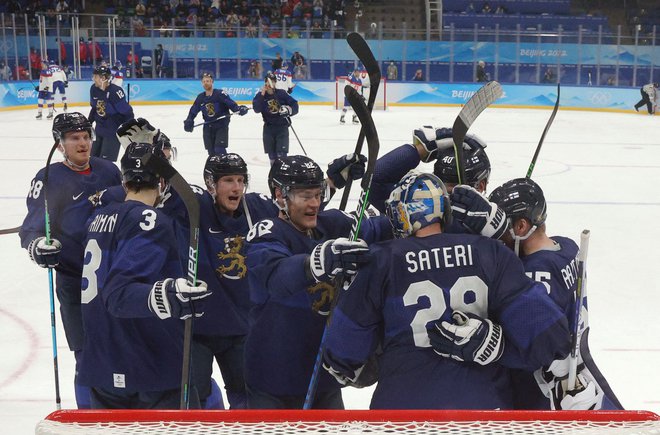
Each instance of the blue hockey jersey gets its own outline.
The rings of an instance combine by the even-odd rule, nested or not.
[[[229,111],[235,112],[239,110],[239,106],[223,90],[213,89],[212,95],[207,96],[205,92],[199,93],[189,111],[187,119],[193,120],[201,110],[205,122],[211,121],[219,117],[227,115],[230,113]],[[230,116],[207,125],[213,128],[223,128],[227,127],[230,121]]]
[[[115,136],[117,128],[124,122],[134,118],[133,110],[127,101],[124,90],[120,87],[114,84],[110,83],[106,90],[102,90],[93,84],[90,89],[90,101],[91,109],[88,118],[91,123],[96,122],[95,129],[97,136]]]
[[[63,248],[60,254],[60,262],[56,270],[67,275],[79,277],[82,271],[84,242],[86,235],[85,223],[93,211],[93,203],[89,200],[100,191],[110,186],[121,185],[121,175],[115,163],[91,156],[90,171],[76,172],[61,162],[51,164],[49,174],[48,202],[51,233],[51,237],[59,240],[62,244]],[[44,203],[43,191],[45,167],[36,174],[32,182],[26,201],[28,212],[24,220],[19,233],[22,248],[27,248],[30,242],[37,237],[45,236]]]
[[[89,219],[82,284],[82,303],[85,340],[79,365],[78,382],[84,385],[102,388],[109,391],[126,392],[162,391],[180,387],[184,321],[176,318],[161,320],[148,309],[149,294],[155,282],[168,278],[178,278],[184,276],[175,241],[172,221],[161,212],[140,202],[130,200],[98,209]]]
[[[245,378],[247,386],[274,395],[305,395],[311,376],[327,317],[317,312],[328,309],[334,287],[328,283],[318,283],[305,272],[305,260],[317,244],[329,239],[348,236],[353,219],[339,210],[327,210],[318,214],[317,226],[311,237],[297,230],[289,223],[279,218],[261,221],[256,224],[248,235],[249,246],[247,259],[252,307],[250,311],[250,328],[246,342],[245,365]],[[387,238],[392,232],[387,218],[379,217],[362,221],[361,236],[366,242]],[[329,392],[341,387],[327,372],[319,375],[318,392]]]
[[[292,109],[292,116],[297,114],[299,110],[298,102],[285,91],[280,89],[275,89],[273,94],[265,93],[265,96],[260,92],[257,93],[253,99],[253,110],[257,113],[261,113],[265,124],[270,125],[281,125],[285,126],[289,124],[287,118],[279,115],[279,110],[282,105],[289,105]]]
[[[329,365],[351,378],[378,346],[382,346],[382,353],[379,357],[379,380],[370,405],[375,409],[478,409],[511,408],[514,401],[505,366],[536,368],[568,353],[569,339],[566,319],[548,296],[544,287],[526,277],[519,259],[501,243],[476,235],[439,234],[421,238],[411,237],[372,245],[372,261],[360,271],[348,290],[341,294],[328,331],[325,359]],[[427,331],[436,320],[449,321],[454,309],[488,318],[502,325],[506,342],[500,363],[483,366],[440,357],[432,350]]]

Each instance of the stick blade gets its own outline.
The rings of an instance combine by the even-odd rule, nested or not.
[[[362,97],[353,87],[346,85],[344,89],[344,93],[361,123],[364,131],[368,146],[368,160],[365,175],[362,180],[362,184],[363,190],[368,190],[370,183],[370,179],[373,173],[379,150],[379,140],[376,128],[370,113]]]

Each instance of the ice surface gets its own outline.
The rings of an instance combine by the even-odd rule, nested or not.
[[[588,227],[592,234],[588,261],[591,346],[595,359],[625,407],[660,412],[660,325],[657,314],[660,307],[660,288],[658,284],[660,200],[657,191],[660,181],[660,118],[638,114],[590,113],[560,109],[546,140],[533,176],[544,189],[549,205],[547,233],[578,238],[581,230]],[[2,433],[32,434],[36,422],[55,409],[47,272],[31,264],[16,235],[0,235],[0,424]],[[19,226],[26,212],[25,199],[32,177],[44,165],[52,141],[50,120],[34,121],[35,110],[0,112],[0,229]],[[487,149],[493,168],[489,191],[510,178],[524,176],[551,110],[497,109],[487,109],[475,122],[471,130],[489,143]],[[336,156],[353,151],[360,126],[338,124],[339,113],[326,107],[303,106],[292,123],[308,153],[324,167]],[[201,129],[185,134],[182,123],[189,106],[135,106],[135,115],[145,117],[168,134],[179,151],[176,168],[192,183],[202,184],[202,169],[206,156],[201,139]],[[381,154],[411,139],[412,130],[420,125],[451,126],[459,108],[404,108],[397,107],[373,114],[381,139]],[[266,192],[268,160],[262,149],[260,116],[250,112],[247,116],[231,118],[230,151],[239,153],[248,161],[252,191]],[[58,345],[62,407],[75,407],[72,384],[74,359],[67,347],[58,314]],[[348,408],[368,408],[371,390],[346,390],[345,399]],[[291,154],[302,153],[293,134],[290,141]],[[355,185],[349,210],[355,207],[358,190]],[[80,112],[87,114],[89,107],[79,107]]]

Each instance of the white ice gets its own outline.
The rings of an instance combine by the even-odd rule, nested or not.
[[[542,186],[549,204],[547,227],[549,234],[569,236],[577,240],[583,228],[592,232],[588,263],[591,346],[596,361],[626,408],[651,410],[660,414],[660,322],[657,317],[660,306],[659,266],[660,262],[660,201],[656,192],[660,182],[660,118],[640,114],[600,113],[560,110],[547,137],[533,176]],[[31,263],[16,234],[0,236],[0,433],[32,434],[36,423],[55,408],[47,272]],[[26,212],[25,199],[32,177],[44,165],[52,140],[49,120],[34,121],[35,110],[0,112],[0,174],[0,229],[19,226]],[[519,110],[494,108],[484,112],[470,130],[488,142],[487,151],[493,166],[490,190],[509,179],[524,176],[551,110]],[[353,151],[360,126],[338,124],[339,113],[326,107],[304,106],[292,123],[308,154],[325,167],[334,157]],[[136,115],[145,117],[168,134],[179,151],[177,168],[188,181],[199,185],[206,155],[201,140],[201,130],[185,134],[182,122],[187,113],[188,106],[135,106]],[[412,130],[420,125],[451,126],[460,108],[397,108],[373,113],[380,136],[382,154],[411,139]],[[247,159],[251,176],[250,190],[266,192],[268,161],[262,150],[261,117],[251,112],[247,116],[231,118],[230,149]],[[58,313],[57,332],[62,408],[75,408],[72,384],[74,359],[66,344]],[[348,408],[368,408],[370,390],[346,390],[345,399]],[[293,133],[290,139],[290,153],[302,153]],[[354,208],[358,189],[354,186],[350,209]],[[85,115],[89,107],[78,108]]]

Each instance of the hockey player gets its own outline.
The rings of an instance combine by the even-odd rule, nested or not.
[[[284,157],[288,154],[289,148],[289,126],[291,122],[290,117],[296,115],[299,109],[298,102],[285,91],[276,88],[277,77],[271,72],[268,72],[265,78],[264,86],[255,96],[252,103],[254,111],[262,114],[264,124],[262,136],[263,138],[264,152],[268,154],[271,166],[278,157]]]
[[[508,230],[501,239],[520,256],[528,276],[543,284],[552,299],[571,325],[575,325],[574,308],[578,279],[577,264],[578,247],[574,241],[568,238],[559,236],[549,237],[546,232],[547,204],[540,186],[529,178],[518,178],[509,181],[498,187],[492,193],[489,199],[504,209],[507,215]],[[512,370],[512,379],[516,394],[516,409],[602,409],[603,392],[588,370],[581,370],[578,376],[584,389],[568,392],[560,390],[560,382],[554,379],[567,375],[559,372],[567,367],[567,363],[559,361],[550,367],[555,370],[537,371],[536,378],[531,373],[520,370]],[[555,385],[555,389],[549,388],[544,376]],[[582,313],[582,320],[586,323],[586,308]],[[542,391],[537,384],[537,380],[541,381]]]
[[[647,110],[649,115],[654,115],[654,108],[657,90],[660,86],[659,82],[645,84],[640,90],[641,96],[641,100],[633,106],[637,112],[639,112],[639,108],[645,105],[647,106]]]
[[[173,228],[170,219],[155,208],[166,186],[165,180],[142,164],[140,159],[148,153],[163,156],[152,144],[130,144],[121,160],[122,175],[126,196],[125,202],[111,204],[96,211],[89,219],[83,271],[82,297],[85,338],[79,369],[79,379],[82,384],[91,387],[92,408],[137,409],[177,409],[179,404],[183,350],[183,319],[203,314],[203,306],[198,302],[211,294],[203,280],[189,285],[182,269]],[[190,394],[192,407],[199,407],[194,387]],[[196,311],[192,310],[191,301],[197,301]]]
[[[351,86],[362,95],[362,89],[363,83],[361,78],[361,74],[359,68],[355,68],[353,72],[346,77],[344,84],[344,86]],[[346,97],[344,97],[344,104],[342,109],[342,113],[340,117],[340,124],[345,124],[345,116],[348,110],[351,106]],[[357,115],[354,112],[352,119],[353,124],[358,124],[359,122]]]
[[[96,123],[96,138],[92,150],[92,155],[116,162],[120,146],[116,133],[118,127],[124,122],[134,118],[133,110],[127,101],[123,89],[110,82],[112,75],[108,66],[99,66],[94,69],[93,77],[94,83],[90,89],[90,101],[91,109],[89,117],[90,122]]]
[[[280,89],[285,91],[289,94],[291,94],[293,90],[294,86],[292,80],[292,75],[288,68],[286,62],[282,62],[282,67],[274,71],[273,74],[275,75],[276,81],[275,85],[276,89]]]
[[[237,112],[241,117],[248,113],[248,106],[240,106],[229,97],[224,91],[213,88],[213,76],[209,73],[202,73],[202,85],[205,91],[198,95],[190,109],[187,117],[184,121],[184,130],[188,132],[192,132],[194,127],[194,119],[201,110],[205,123],[203,127],[203,139],[205,148],[209,156],[225,154],[228,147],[228,137],[230,117],[230,111]]]
[[[332,279],[339,274],[348,277],[354,276],[358,267],[368,261],[368,248],[364,240],[351,241],[347,238],[353,219],[339,210],[319,211],[325,195],[325,184],[322,171],[316,163],[304,156],[290,156],[276,159],[269,172],[269,187],[279,209],[279,217],[260,221],[254,225],[247,237],[249,243],[247,262],[252,307],[250,311],[250,329],[246,341],[245,374],[249,408],[302,408],[334,290]],[[340,387],[326,372],[319,374],[317,393],[312,408],[343,409]],[[360,237],[366,240],[378,240],[392,234],[386,218],[362,220]]]
[[[48,201],[52,243],[46,245],[44,221],[44,176],[45,168],[40,170],[32,181],[27,198],[27,213],[19,233],[22,247],[27,250],[31,260],[41,267],[56,268],[56,291],[59,302],[62,321],[70,350],[74,351],[77,360],[83,345],[83,330],[81,308],[81,282],[86,221],[93,211],[93,204],[88,199],[107,187],[121,184],[121,174],[115,165],[105,160],[90,156],[94,132],[91,124],[84,115],[74,112],[56,115],[52,129],[53,137],[64,157],[64,161],[51,164],[49,171]],[[76,399],[79,407],[89,407],[89,391],[79,388],[78,381],[76,385]]]
[[[122,70],[122,64],[118,59],[115,63],[113,68],[111,68],[111,75],[112,73],[111,83],[121,88],[123,85],[124,74]]]
[[[41,70],[39,76],[39,84],[35,89],[38,93],[38,113],[35,118],[39,120],[42,119],[42,113],[44,102],[46,102],[48,109],[47,119],[53,119],[53,110],[52,89],[53,91],[52,74],[47,64],[44,60],[41,64]]]
[[[569,352],[568,326],[563,315],[547,295],[544,286],[527,278],[519,260],[502,243],[476,235],[447,234],[442,231],[451,218],[449,198],[442,182],[432,174],[410,173],[397,184],[387,203],[388,215],[398,239],[371,245],[372,259],[357,275],[347,291],[341,293],[327,336],[327,344],[324,358],[326,369],[344,384],[353,382],[378,345],[382,345],[382,354],[378,359],[378,383],[370,405],[371,409],[480,409],[511,408],[513,401],[506,370],[501,365],[537,368]],[[432,348],[428,330],[436,330],[446,345],[437,350],[444,358],[439,358]]]
[[[63,104],[63,111],[66,112],[68,108],[66,94],[65,90],[68,86],[68,78],[65,72],[58,64],[53,61],[51,61],[48,68],[51,75],[52,85],[52,92],[51,96],[53,108],[55,103],[55,94],[59,93],[61,100]]]

